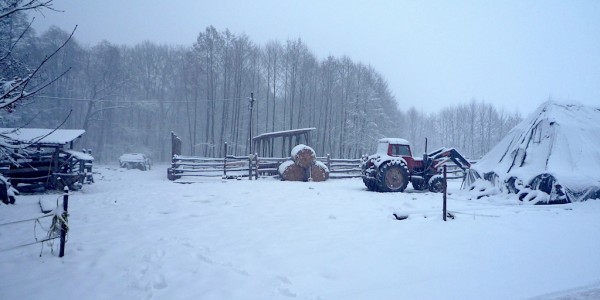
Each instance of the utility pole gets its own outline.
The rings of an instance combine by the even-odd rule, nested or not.
[[[253,105],[255,100],[253,94],[253,92],[251,92],[251,96],[249,100],[250,101],[250,105],[249,109],[250,111],[249,124],[249,145],[250,153],[248,154],[254,154],[253,151],[252,135],[253,117]]]

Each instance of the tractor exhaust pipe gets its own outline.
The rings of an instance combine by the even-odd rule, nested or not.
[[[428,166],[430,165],[429,156],[427,151],[428,145],[428,139],[426,136],[425,141],[425,149],[423,155],[423,160],[424,170],[425,170],[430,167]]]

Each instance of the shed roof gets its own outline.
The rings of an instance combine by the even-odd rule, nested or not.
[[[312,131],[316,130],[316,128],[301,128],[303,129],[298,129],[281,131],[264,133],[257,136],[253,137],[253,140],[261,140],[270,138],[285,137],[298,135],[311,132]]]
[[[0,128],[0,135],[4,136],[22,143],[33,143],[50,145],[48,144],[64,145],[76,139],[85,133],[85,130],[79,129],[55,129],[33,128]]]

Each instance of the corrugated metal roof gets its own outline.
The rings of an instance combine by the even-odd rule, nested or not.
[[[28,128],[0,128],[0,134],[7,137],[23,143],[53,144],[57,144],[64,145],[74,140],[84,134],[86,130],[78,129],[56,129]]]

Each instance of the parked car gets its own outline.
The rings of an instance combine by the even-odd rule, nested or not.
[[[151,161],[146,155],[139,153],[128,153],[120,156],[119,161],[121,167],[129,169],[138,169],[144,171],[151,169]]]

